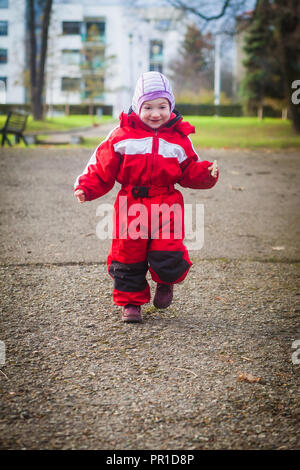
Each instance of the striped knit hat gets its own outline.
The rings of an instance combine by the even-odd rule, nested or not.
[[[146,72],[141,75],[137,82],[132,102],[132,108],[135,113],[139,115],[142,104],[146,101],[153,100],[159,98],[165,98],[169,100],[170,106],[170,111],[173,111],[175,104],[175,99],[172,91],[171,86],[168,80],[164,75],[159,72],[153,71],[149,72]]]

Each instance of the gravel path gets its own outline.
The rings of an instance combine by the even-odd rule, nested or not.
[[[97,201],[81,206],[72,197],[72,183],[85,164],[90,152],[83,149],[70,151],[54,149],[33,150],[4,149],[0,158],[1,174],[1,339],[6,345],[6,364],[1,366],[0,379],[2,391],[0,425],[2,449],[259,449],[299,449],[299,369],[297,351],[292,348],[294,340],[300,340],[299,310],[299,198],[298,194],[299,156],[296,152],[204,151],[203,158],[217,158],[221,168],[222,179],[216,188],[206,192],[184,191],[186,202],[205,203],[205,247],[200,251],[190,251],[194,264],[186,281],[176,287],[174,302],[168,310],[157,310],[150,304],[144,307],[144,322],[139,325],[127,325],[120,322],[120,309],[111,302],[111,278],[106,273],[105,260],[110,241],[99,241],[95,235]],[[102,202],[111,203],[116,192],[115,188]],[[149,280],[153,294],[155,285]]]

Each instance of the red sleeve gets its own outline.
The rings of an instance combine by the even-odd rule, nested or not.
[[[199,157],[195,151],[191,142],[188,137],[188,142],[186,147],[186,151],[187,157],[180,165],[182,170],[182,176],[178,182],[182,187],[186,187],[194,189],[208,189],[213,187],[217,183],[219,176],[219,172],[216,178],[212,177],[208,168],[208,167],[212,165],[212,162],[206,161],[201,161]]]
[[[74,185],[74,189],[75,191],[79,189],[83,190],[86,196],[86,200],[90,201],[102,196],[111,190],[115,183],[116,175],[119,169],[120,163],[120,155],[114,151],[111,139],[108,138],[100,144],[91,157],[83,172],[77,179]]]

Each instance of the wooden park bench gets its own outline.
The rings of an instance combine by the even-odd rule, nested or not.
[[[29,114],[15,111],[12,111],[8,113],[6,121],[3,127],[0,131],[2,135],[2,146],[4,146],[6,140],[10,147],[12,145],[8,137],[8,134],[12,134],[15,135],[15,139],[16,143],[20,143],[19,142],[22,138],[26,146],[28,145],[23,133],[25,129],[27,120]]]

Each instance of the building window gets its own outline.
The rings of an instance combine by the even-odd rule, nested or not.
[[[158,40],[151,40],[150,43],[150,61],[156,61],[156,62],[164,60],[163,59],[163,42]]]
[[[68,35],[76,35],[80,34],[81,23],[79,22],[72,22],[66,21],[64,22],[63,23],[63,34]]]
[[[84,84],[84,89],[82,97],[87,100],[90,99],[91,101],[95,100],[96,101],[100,101],[104,99],[104,93],[103,95],[104,87],[104,78],[102,77],[90,77],[85,79]]]
[[[105,38],[105,22],[101,21],[88,21],[85,23],[86,29],[86,40],[96,41],[100,41],[104,42]]]
[[[8,8],[9,6],[9,1],[7,0],[0,0],[0,8]]]
[[[7,49],[0,49],[0,64],[6,64],[7,62]]]
[[[101,44],[92,46],[90,43],[86,43],[82,51],[82,66],[83,70],[87,71],[94,71],[100,68],[103,68],[105,63],[105,59],[103,46]]]
[[[61,90],[64,91],[75,92],[80,90],[80,78],[76,78],[64,77],[63,76],[61,86]]]
[[[71,50],[62,50],[62,63],[65,65],[80,65],[80,51],[78,50],[73,50],[69,49]]]
[[[8,34],[8,21],[0,21],[0,36],[7,36]]]
[[[0,77],[0,104],[4,104],[6,103],[6,99],[7,81],[7,77]]]
[[[161,20],[157,20],[154,25],[155,29],[162,31],[167,31],[171,29],[171,20],[169,19],[159,19]]]
[[[163,69],[163,42],[159,40],[151,40],[150,43],[149,71],[158,71],[162,73]]]
[[[149,70],[152,71],[156,71],[162,73],[163,73],[163,68],[162,64],[158,64],[152,63],[151,65],[150,63]]]
[[[2,90],[6,90],[7,88],[7,77],[1,77],[0,75],[0,91]]]

